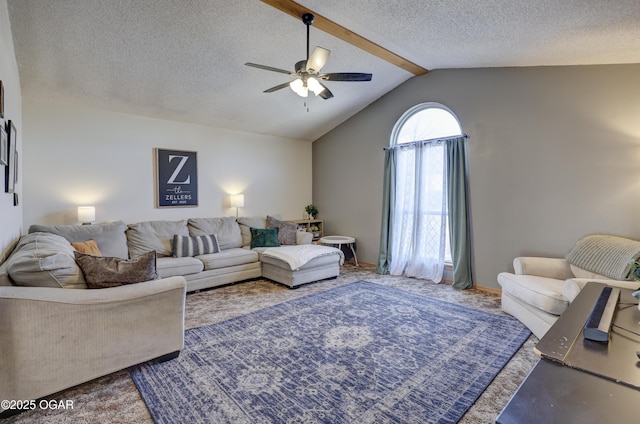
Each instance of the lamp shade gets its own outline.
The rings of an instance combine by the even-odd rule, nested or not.
[[[239,208],[240,207],[244,207],[244,194],[236,194],[230,196],[230,206],[233,207]]]
[[[326,89],[322,86],[318,80],[310,76],[307,80],[307,85],[310,90],[317,96],[318,95]]]
[[[303,79],[296,79],[289,84],[291,89],[297,94],[302,97],[308,97],[308,88],[306,84],[301,80]]]
[[[77,210],[78,220],[79,221],[85,223],[87,223],[95,221],[95,207],[93,206],[79,206]]]

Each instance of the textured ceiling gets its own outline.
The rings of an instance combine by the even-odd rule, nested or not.
[[[316,139],[414,75],[311,27],[311,48],[319,45],[333,52],[322,72],[372,72],[372,82],[326,82],[335,97],[329,100],[309,97],[308,106],[288,88],[267,95],[261,91],[289,80],[289,76],[244,66],[247,61],[290,70],[306,56],[306,29],[302,22],[257,0],[7,0],[23,93],[50,96],[60,99],[78,99],[90,105],[109,110],[309,141]],[[640,63],[640,0],[401,0],[298,0],[304,6],[427,69],[486,67]]]

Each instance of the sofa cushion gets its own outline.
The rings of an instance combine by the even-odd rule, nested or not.
[[[166,257],[157,258],[157,271],[160,278],[165,278],[175,276],[183,276],[200,273],[204,270],[204,265],[202,261],[192,257],[182,257],[180,258]]]
[[[260,261],[258,253],[250,250],[239,248],[234,248],[221,251],[221,253],[197,256],[196,258],[203,262],[205,270],[217,269],[256,262]]]
[[[184,257],[189,257],[207,254],[217,253],[220,251],[218,241],[216,235],[212,234],[213,235],[192,236],[194,237],[188,236],[174,235],[172,247],[173,253],[173,257],[177,258]]]
[[[241,217],[237,219],[241,231],[242,241],[242,247],[249,247],[251,244],[251,235],[250,228],[266,228],[267,226],[265,217]]]
[[[625,280],[629,279],[630,267],[630,261],[638,260],[640,256],[640,241],[631,240],[625,238],[608,235],[590,235],[579,240],[565,258],[569,263],[585,270],[617,280]]]
[[[502,288],[502,291],[523,302],[531,305],[550,314],[559,316],[567,309],[569,302],[562,294],[562,287],[565,281],[552,278],[543,277],[528,275],[519,275],[503,272],[498,275],[498,282]]]
[[[217,237],[220,249],[223,250],[242,246],[242,237],[239,226],[235,217],[222,217],[218,218],[193,218],[188,220],[188,228],[190,236],[197,236],[215,234]]]
[[[128,258],[127,239],[125,235],[126,225],[121,221],[110,223],[105,223],[90,225],[31,225],[28,232],[30,233],[39,232],[44,232],[56,234],[65,238],[70,242],[84,242],[91,239],[96,240],[100,250],[104,255],[123,258]]]
[[[112,257],[96,256],[75,251],[75,257],[76,261],[82,270],[88,287],[96,289],[114,287],[157,279],[156,262],[156,255],[155,251],[148,252],[131,259],[127,259]]]
[[[69,242],[62,236],[46,232],[34,232],[22,237],[11,255],[5,263],[7,273],[15,284],[21,286],[67,288],[86,288],[84,277],[74,258],[74,249]]]
[[[262,247],[279,247],[280,245],[278,241],[278,228],[270,228],[260,229],[251,227],[253,228],[250,228],[252,240],[251,241],[251,248]]]
[[[172,248],[172,244],[174,235],[189,236],[186,219],[178,221],[149,221],[133,224],[129,224],[126,234],[130,257],[135,257],[154,250],[156,251],[157,257],[167,257],[173,255]]]
[[[82,253],[91,254],[97,256],[102,256],[102,253],[99,248],[95,240],[92,239],[85,242],[72,242],[71,244],[73,248],[77,251]]]
[[[267,227],[274,228],[278,228],[278,242],[282,245],[296,245],[297,239],[297,224],[280,220],[271,216],[267,216]]]

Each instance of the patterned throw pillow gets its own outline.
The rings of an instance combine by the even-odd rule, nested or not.
[[[252,227],[250,229],[252,238],[251,243],[251,248],[260,247],[279,247],[280,245],[278,241],[278,228],[271,228],[261,229]]]
[[[220,252],[218,240],[216,234],[206,235],[192,237],[179,235],[174,235],[172,244],[173,256],[177,258],[182,257],[189,257]]]
[[[74,253],[76,261],[83,272],[88,288],[106,288],[147,281],[157,279],[156,262],[156,251],[151,251],[131,259],[125,259],[113,257],[94,256],[76,251]]]
[[[96,241],[92,239],[82,242],[72,242],[71,244],[76,251],[97,256],[102,256],[102,252],[100,250]]]
[[[283,221],[267,215],[267,227],[274,228],[278,228],[278,240],[281,245],[296,245],[296,240],[297,226],[295,223]]]

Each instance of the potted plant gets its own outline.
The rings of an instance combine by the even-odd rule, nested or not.
[[[634,280],[638,282],[640,282],[640,263],[637,261],[633,259],[632,258],[629,262],[630,266],[631,264],[630,271],[630,277]],[[640,287],[638,287],[638,289],[633,292],[632,295],[639,300],[640,300]],[[640,303],[637,308],[640,309]]]
[[[312,204],[310,204],[305,207],[305,211],[308,215],[310,220],[314,220],[318,213],[318,209]]]

